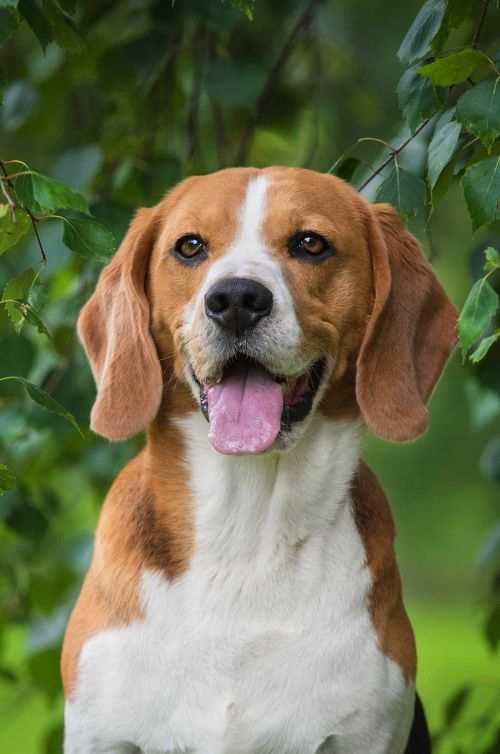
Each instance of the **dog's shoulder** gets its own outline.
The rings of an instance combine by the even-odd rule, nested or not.
[[[416,672],[416,651],[413,631],[403,603],[401,581],[394,551],[394,543],[396,532],[393,518],[387,498],[377,477],[365,463],[361,462],[352,483],[351,495],[354,520],[363,543],[366,555],[366,564],[372,574],[372,586],[370,600],[370,609],[371,617],[377,632],[380,649],[401,667],[407,680],[414,680]]]

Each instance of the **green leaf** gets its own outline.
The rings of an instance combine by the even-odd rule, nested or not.
[[[254,10],[255,0],[228,0],[232,5],[242,11],[247,17],[251,21],[253,20],[253,16]]]
[[[70,209],[89,214],[89,209],[87,201],[80,193],[63,183],[34,171],[28,175],[24,175],[15,179],[15,190],[20,204],[34,211],[46,210],[50,212],[62,209]]]
[[[8,281],[4,288],[2,298],[6,302],[5,307],[17,333],[21,331],[25,319],[14,302],[18,300],[27,300],[30,291],[36,277],[36,271],[31,267],[27,267],[22,273]]]
[[[0,7],[0,44],[2,44],[6,41],[16,32],[20,25],[20,21],[18,16],[14,9],[8,8]]]
[[[463,687],[456,692],[446,704],[445,713],[445,721],[447,725],[451,725],[459,716],[470,694],[470,687]]]
[[[446,86],[462,83],[472,74],[478,65],[484,63],[488,60],[484,54],[478,50],[472,48],[468,48],[459,52],[437,60],[417,69],[418,73],[431,79],[435,85]]]
[[[448,38],[450,32],[452,28],[458,28],[471,16],[473,0],[447,0],[445,16],[443,22],[439,31],[432,41],[431,46],[433,53],[436,55],[440,54]]]
[[[46,326],[38,315],[27,301],[20,300],[13,302],[13,305],[19,313],[23,319],[23,320],[36,327],[39,334],[44,334],[47,338],[54,349],[56,350],[52,340],[52,338]]]
[[[395,207],[402,218],[407,219],[408,217],[417,213],[419,209],[425,205],[426,193],[424,181],[419,177],[401,168],[396,162],[394,167],[378,188],[376,196],[376,202],[386,202]]]
[[[352,179],[354,173],[361,163],[361,162],[358,158],[350,157],[344,160],[339,164],[336,167],[332,172],[337,176],[342,179],[348,182]]]
[[[455,155],[442,171],[437,180],[431,192],[431,207],[433,212],[435,211],[448,192],[452,184],[455,177],[456,155]]]
[[[5,464],[0,464],[0,496],[6,491],[15,487],[16,481],[15,477]]]
[[[31,228],[31,222],[27,214],[19,209],[17,209],[13,212],[9,210],[4,215],[0,214],[0,255],[16,244]]]
[[[499,253],[496,249],[492,247],[488,247],[485,251],[486,262],[484,266],[484,271],[487,272],[491,271],[500,267],[500,257]]]
[[[455,121],[452,121],[435,132],[428,148],[427,165],[427,173],[429,185],[432,190],[444,168],[450,161],[457,145],[461,130],[461,125]]]
[[[443,100],[443,96],[429,79],[419,75],[416,67],[412,67],[405,72],[401,78],[397,87],[397,92],[400,106],[405,120],[413,133],[421,122],[432,115],[442,106]]]
[[[93,220],[87,219],[64,218],[63,242],[69,249],[83,258],[90,259],[106,263],[112,258],[115,247],[115,241],[114,237],[109,230],[102,225]]]
[[[397,54],[402,63],[410,63],[425,56],[429,49],[432,41],[440,29],[445,12],[446,6],[444,0],[427,0],[421,8],[414,20],[409,30],[403,40]]]
[[[80,429],[73,415],[60,404],[50,395],[38,386],[19,376],[9,376],[4,378],[0,378],[0,380],[15,380],[22,384],[30,398],[41,407],[50,412],[58,415],[65,419],[76,428],[81,435]]]
[[[492,223],[499,214],[500,180],[500,156],[487,159],[469,166],[462,179],[464,194],[474,231],[483,225]]]
[[[457,328],[460,344],[463,359],[464,359],[473,343],[481,336],[488,326],[493,316],[496,312],[499,304],[498,296],[487,280],[484,278],[475,283],[468,295],[458,319]]]
[[[477,363],[483,359],[493,344],[499,340],[500,336],[500,331],[482,339],[478,346],[473,352],[470,356],[470,361],[473,363]]]
[[[86,46],[83,38],[75,23],[70,16],[62,11],[53,0],[43,0],[42,7],[52,26],[53,36],[59,46],[71,53],[81,53],[85,51]]]
[[[53,38],[51,25],[47,18],[35,0],[19,0],[18,9],[37,38],[43,50],[44,51]]]
[[[471,132],[482,140],[489,149],[500,134],[500,76],[495,79],[487,80],[469,90],[458,99],[456,106],[457,120],[467,127]]]

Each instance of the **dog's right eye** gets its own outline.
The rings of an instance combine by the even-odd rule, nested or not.
[[[207,244],[201,237],[195,234],[189,234],[183,236],[176,241],[173,249],[174,253],[181,262],[185,264],[196,264],[204,260],[207,255]]]

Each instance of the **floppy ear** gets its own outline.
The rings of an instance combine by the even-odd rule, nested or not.
[[[457,311],[440,285],[415,238],[406,231],[397,214],[390,205],[380,204],[369,208],[368,226],[370,251],[372,260],[375,300],[357,362],[356,392],[358,404],[369,428],[383,438],[396,441],[414,440],[426,430],[428,422],[426,404],[456,341]]]
[[[156,237],[157,217],[154,209],[140,209],[112,261],[102,270],[95,292],[82,310],[78,322],[78,332],[90,362],[97,387],[97,397],[91,413],[91,429],[111,440],[123,440],[139,432],[154,419],[160,404],[162,393],[162,373],[155,345],[149,330],[150,310],[145,291],[145,279],[150,253]]]

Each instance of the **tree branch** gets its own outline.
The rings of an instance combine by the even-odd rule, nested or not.
[[[397,148],[375,169],[372,175],[368,177],[358,189],[358,191],[362,191],[376,176],[380,174],[383,169],[389,165],[400,152],[404,150],[409,143],[428,125],[430,118],[425,119],[413,133]]]
[[[269,104],[274,89],[292,53],[295,43],[303,28],[309,24],[316,8],[322,0],[310,0],[293,27],[284,45],[280,54],[270,72],[259,97],[257,101],[253,115],[250,117],[241,139],[240,143],[236,156],[236,162],[240,164],[245,161],[247,155],[250,147],[255,129],[262,117]]]
[[[471,44],[472,48],[476,48],[478,44],[479,40],[484,24],[490,0],[483,0],[482,5],[480,16],[476,27],[473,36],[472,42]]]

